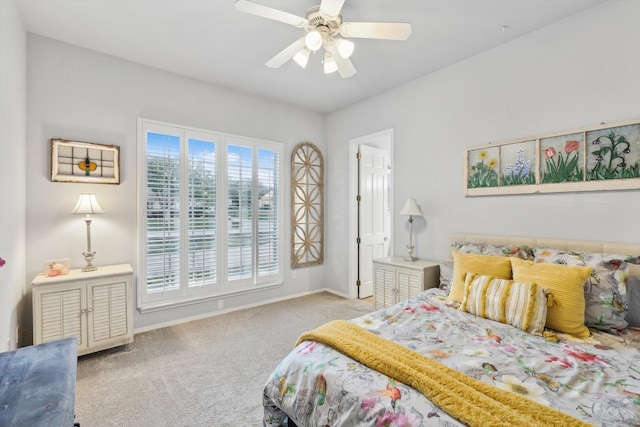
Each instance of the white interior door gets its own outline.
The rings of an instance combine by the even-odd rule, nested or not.
[[[359,248],[359,273],[360,277],[359,298],[365,298],[373,295],[373,268],[372,259],[388,256],[390,245],[390,226],[388,201],[389,181],[389,155],[386,150],[360,145],[359,150],[360,155],[359,164],[359,195],[360,195],[358,228],[360,241]]]

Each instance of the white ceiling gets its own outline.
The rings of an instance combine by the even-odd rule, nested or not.
[[[342,80],[337,73],[324,75],[318,54],[312,56],[306,69],[301,69],[293,60],[278,69],[268,69],[264,63],[302,35],[304,30],[279,22],[239,12],[234,9],[234,0],[15,0],[22,14],[27,31],[186,76],[323,113],[331,112],[467,58],[608,0],[347,0],[342,10],[343,21],[411,22],[413,33],[406,42],[352,38],[356,45],[352,60],[358,74]],[[251,0],[301,16],[321,0]]]

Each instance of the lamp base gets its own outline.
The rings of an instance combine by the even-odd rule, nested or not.
[[[83,252],[83,254],[85,258],[86,264],[81,270],[83,272],[97,271],[97,267],[92,264],[92,262],[94,258],[96,252],[95,251],[93,252]]]
[[[404,261],[411,262],[413,262],[417,260],[417,258],[413,256],[415,246],[413,246],[407,245],[408,253],[408,255],[405,259],[404,257]]]

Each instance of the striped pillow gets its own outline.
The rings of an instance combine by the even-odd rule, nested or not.
[[[465,275],[470,272],[480,274],[489,275],[495,277],[509,279],[511,278],[511,265],[510,258],[501,256],[497,256],[461,253],[456,251],[452,251],[453,262],[453,275],[448,297],[448,301],[462,302],[464,297],[464,291]]]
[[[535,284],[525,283],[472,273],[467,273],[465,280],[465,295],[460,310],[485,318],[503,323],[510,324],[531,334],[542,335],[545,324],[547,312],[547,290]]]

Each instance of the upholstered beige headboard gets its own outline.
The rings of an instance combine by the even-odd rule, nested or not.
[[[640,244],[589,241],[571,240],[566,240],[546,238],[526,237],[501,236],[463,233],[454,233],[449,236],[449,243],[451,244],[457,241],[465,241],[475,243],[488,243],[496,245],[525,245],[531,247],[543,247],[585,252],[619,254],[636,256],[640,255]]]

